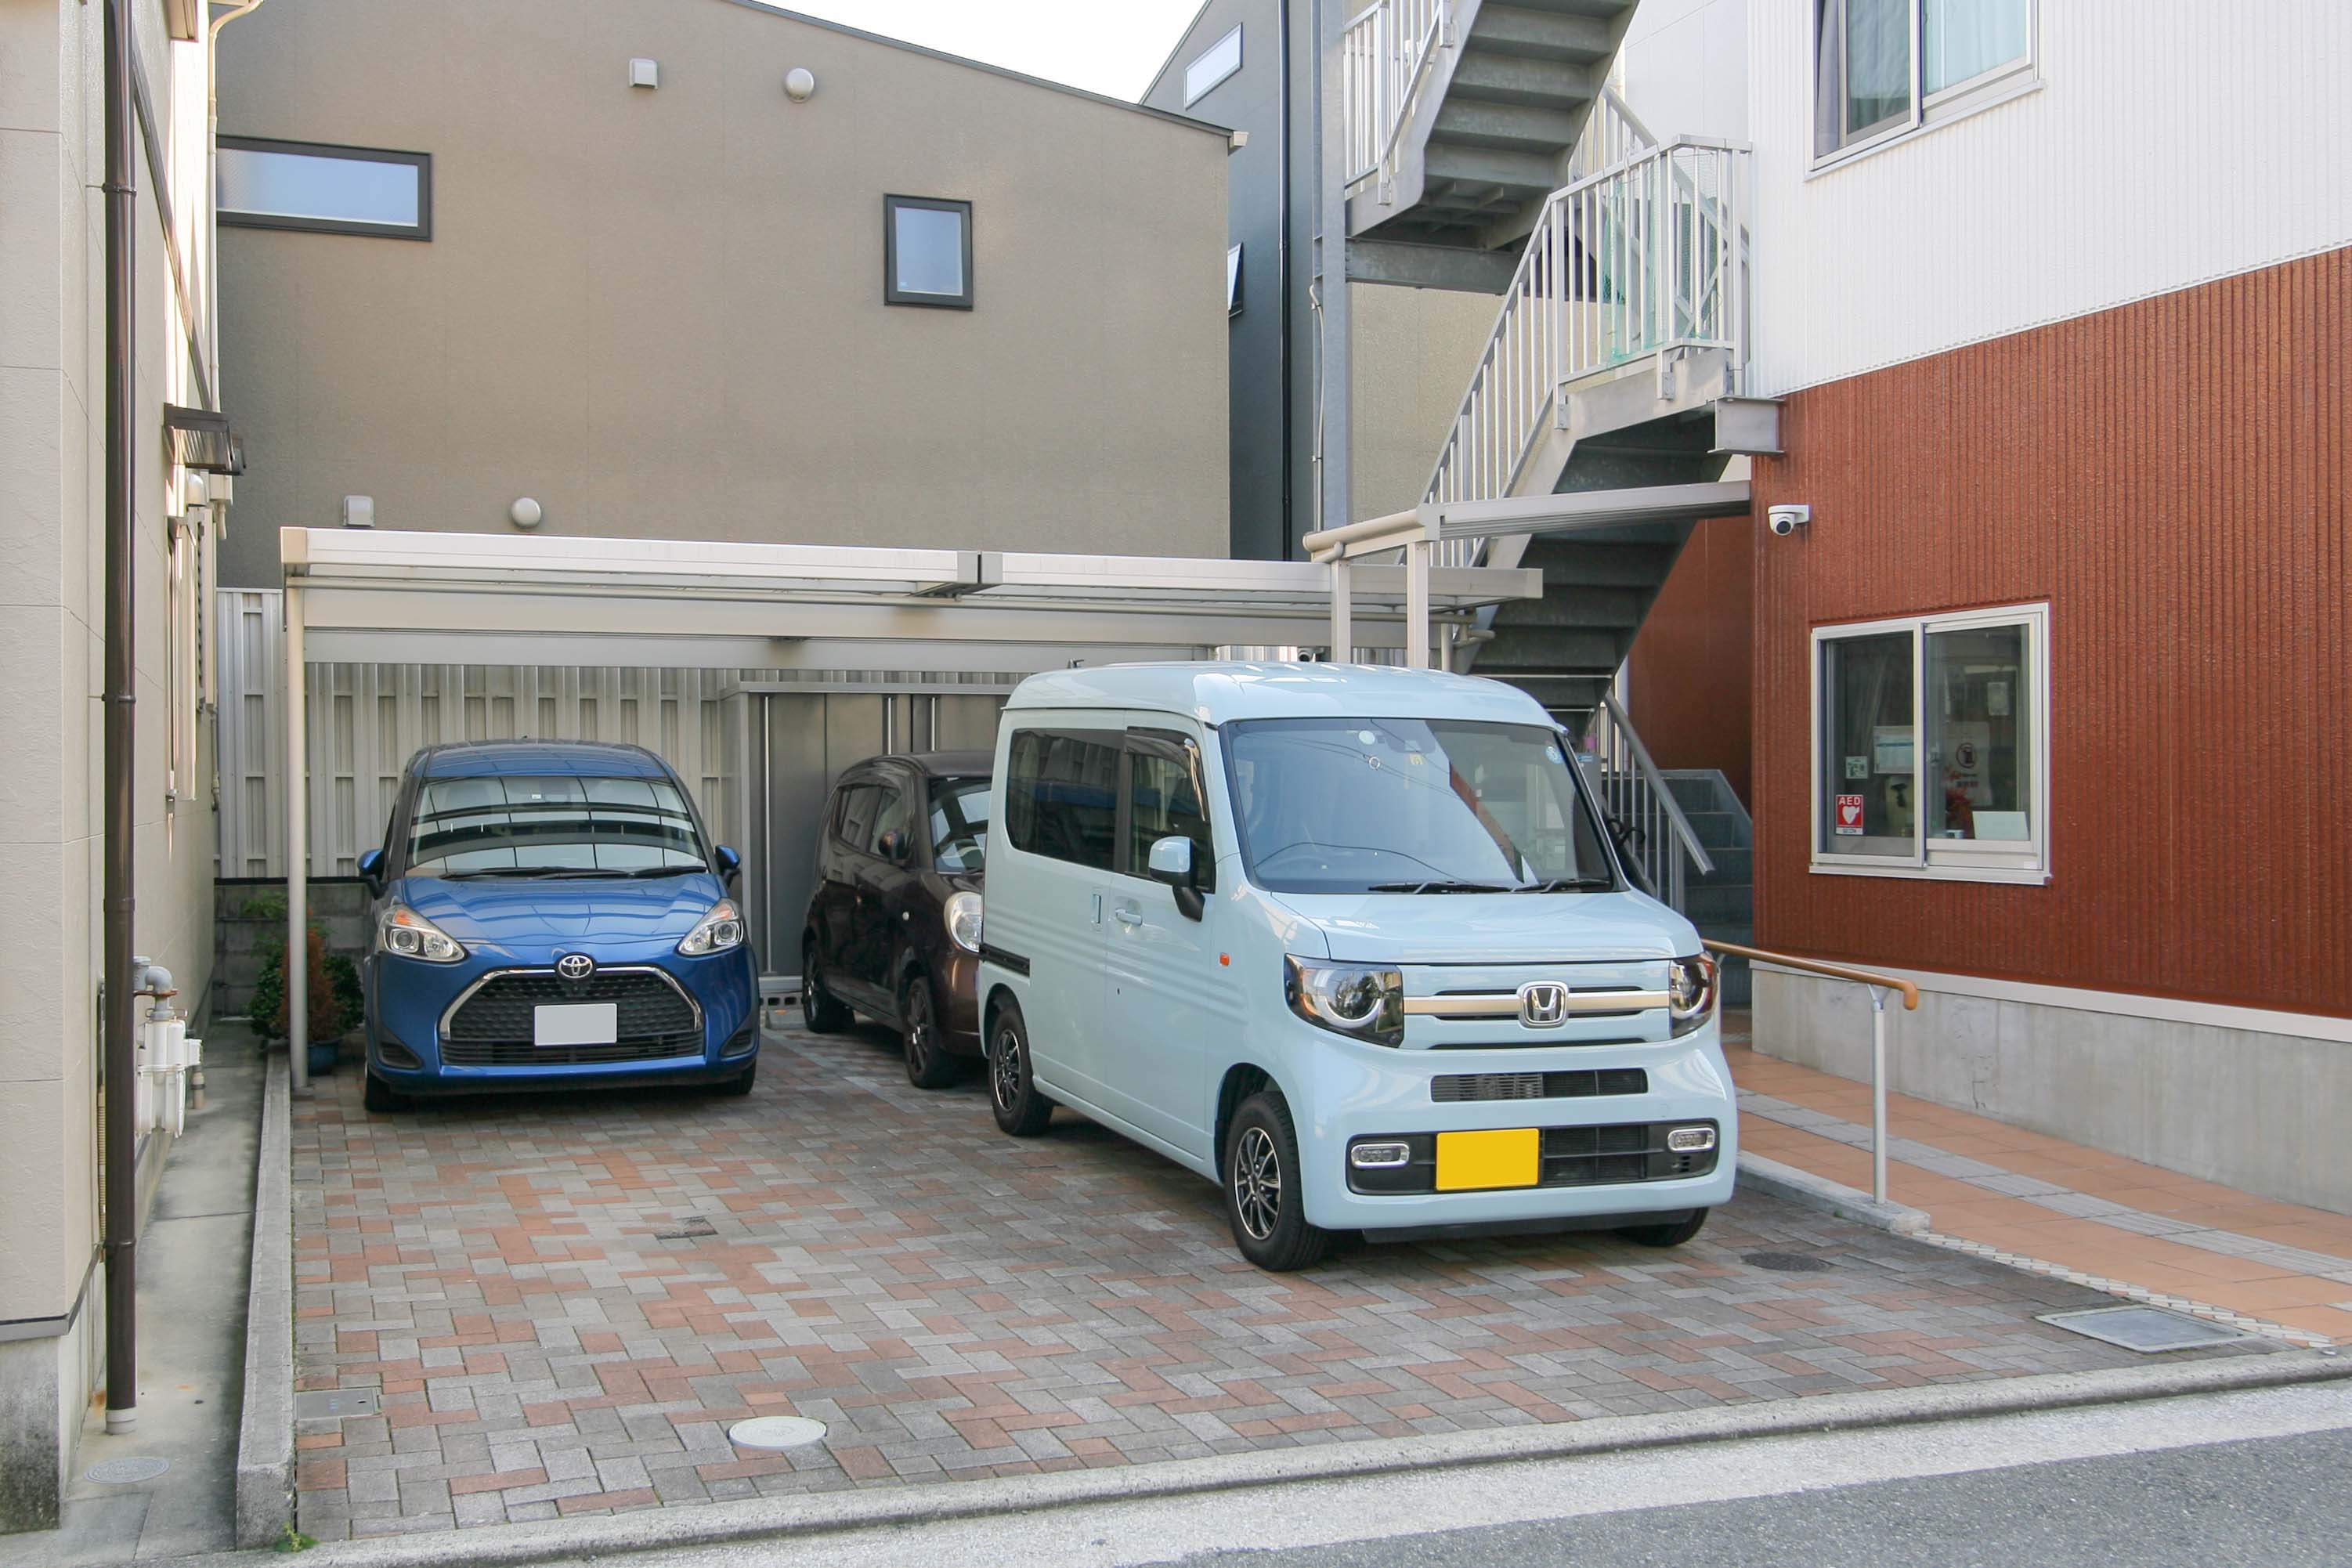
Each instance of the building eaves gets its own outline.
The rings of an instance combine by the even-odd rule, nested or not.
[[[1162,64],[1154,74],[1141,97],[1147,100],[1159,89],[1183,54],[1213,0],[1202,0],[1192,18],[1181,32]]]
[[[1193,118],[1023,73],[881,34],[801,13],[761,0],[721,0],[728,4],[1012,80],[1225,138],[1231,135],[1229,129]]]

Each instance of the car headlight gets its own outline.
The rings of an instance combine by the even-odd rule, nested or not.
[[[723,952],[741,945],[745,935],[744,921],[733,900],[721,899],[677,944],[677,952],[682,955],[696,956]]]
[[[428,963],[449,963],[464,960],[467,952],[461,944],[405,905],[394,904],[381,918],[377,933],[377,951]]]
[[[1297,1016],[1323,1028],[1371,1043],[1388,1046],[1401,1046],[1403,1037],[1402,982],[1399,969],[1327,962],[1286,955],[1285,992],[1287,1003]]]
[[[956,945],[969,952],[980,952],[982,931],[982,898],[978,892],[964,890],[952,894],[945,904],[945,921],[948,933]]]
[[[1672,1035],[1678,1037],[1703,1027],[1712,1014],[1717,994],[1718,964],[1711,955],[1704,953],[1668,961],[1668,1005]]]

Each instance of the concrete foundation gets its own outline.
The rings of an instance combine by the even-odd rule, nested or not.
[[[2020,1000],[1934,989],[1933,978],[1912,974],[1923,990],[1916,1013],[1890,1005],[1889,1089],[2280,1200],[2352,1214],[2352,1142],[2343,1135],[2352,1107],[2352,1041],[2120,1011],[2141,999],[2118,996],[2112,1011],[2078,1000],[2096,994],[2062,993],[2069,1001]],[[1860,1081],[1870,1076],[1871,1013],[1867,992],[1849,983],[1758,966],[1754,976],[1753,1046],[1762,1053]],[[2314,1018],[2315,1031],[2334,1021]]]
[[[59,1522],[63,1497],[73,1470],[87,1395],[103,1370],[103,1272],[90,1272],[79,1310],[64,1332],[0,1342],[0,1533],[52,1529]]]

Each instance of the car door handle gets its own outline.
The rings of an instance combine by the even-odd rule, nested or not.
[[[1122,908],[1114,910],[1115,918],[1124,925],[1131,927],[1139,926],[1144,923],[1144,918],[1139,911]]]

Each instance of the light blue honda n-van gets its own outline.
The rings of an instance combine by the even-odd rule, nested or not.
[[[1225,663],[1143,665],[1041,674],[1018,687],[1000,725],[979,981],[993,1113],[1008,1134],[1037,1135],[1061,1103],[1219,1182],[1243,1256],[1271,1270],[1311,1265],[1340,1229],[1388,1239],[1559,1228],[1612,1227],[1655,1247],[1686,1241],[1734,1187],[1735,1096],[1717,1037],[1716,967],[1687,920],[1630,886],[1559,728],[1529,696],[1490,680],[1368,666]]]

